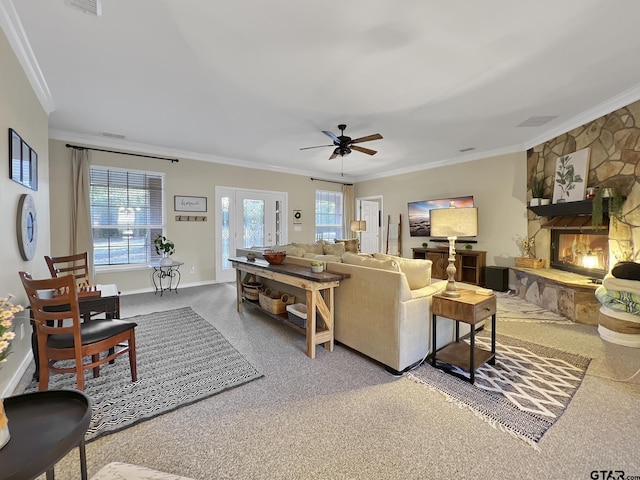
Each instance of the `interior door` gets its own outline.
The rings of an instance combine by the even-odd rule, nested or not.
[[[361,251],[367,253],[375,253],[379,252],[380,240],[380,227],[379,222],[380,208],[377,201],[360,200],[359,219],[366,221],[366,230],[361,232],[360,235]]]
[[[235,256],[236,248],[246,248],[254,246],[270,246],[287,243],[286,218],[286,193],[237,189],[226,187],[216,187],[216,243],[217,247],[216,274],[216,281],[221,282],[234,281],[235,273],[227,258]]]

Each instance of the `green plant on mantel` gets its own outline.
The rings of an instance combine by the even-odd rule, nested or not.
[[[545,185],[544,177],[538,175],[534,175],[536,176],[532,177],[529,183],[529,187],[531,190],[532,198],[543,198],[544,195]]]
[[[603,218],[603,211],[604,199],[607,198],[608,214],[615,228],[618,221],[623,219],[622,208],[624,199],[619,189],[615,187],[600,187],[592,201],[592,226],[597,227],[602,226]]]

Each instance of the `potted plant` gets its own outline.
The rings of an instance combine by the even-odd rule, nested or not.
[[[545,186],[544,176],[535,175],[529,182],[529,189],[530,187],[532,197],[530,201],[530,206],[538,206],[543,204],[542,200],[543,201]]]
[[[601,227],[603,220],[603,211],[604,199],[607,198],[608,216],[612,221],[615,228],[616,222],[623,219],[622,208],[624,200],[620,190],[615,187],[604,187],[598,189],[592,203],[592,226],[597,227]]]
[[[312,272],[317,273],[321,273],[323,270],[324,266],[323,262],[317,261],[312,261],[310,265],[311,265],[311,268]]]
[[[171,265],[173,263],[170,257],[175,251],[175,244],[162,235],[159,235],[154,242],[157,255],[162,255],[163,258],[159,261],[161,266]]]

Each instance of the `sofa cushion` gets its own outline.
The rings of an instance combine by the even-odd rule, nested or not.
[[[333,255],[341,257],[346,251],[344,243],[336,243],[332,244],[327,242],[323,247],[323,253],[326,255]]]
[[[309,253],[305,253],[302,258],[308,259],[327,262],[334,262],[341,263],[343,259],[339,256],[333,255],[329,255]]]
[[[342,257],[343,263],[362,266],[384,270],[399,272],[400,270],[396,261],[391,259],[387,260],[381,260],[365,256],[358,255],[353,253],[347,252]]]
[[[374,258],[381,260],[392,260],[396,261],[401,271],[405,274],[411,290],[418,290],[431,284],[431,273],[432,263],[430,260],[420,259],[410,259],[378,253],[374,253]]]
[[[301,248],[297,247],[292,244],[288,244],[284,245],[281,245],[274,247],[274,251],[279,252],[286,252],[288,256],[303,257],[305,250]]]
[[[323,254],[324,252],[323,246],[326,242],[323,240],[319,240],[311,244],[307,243],[293,243],[293,246],[303,249],[307,253]]]
[[[354,253],[358,253],[359,249],[359,240],[356,238],[352,239],[334,239],[335,244],[336,243],[343,243],[345,246],[345,251],[348,252]]]

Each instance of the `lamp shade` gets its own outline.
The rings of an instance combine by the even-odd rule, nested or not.
[[[448,207],[450,208],[434,209],[430,211],[430,232],[431,236],[442,237],[460,237],[477,236],[478,229],[477,214],[477,208],[473,207],[463,208]]]
[[[362,220],[355,220],[357,221],[352,221],[350,225],[350,230],[353,232],[359,232],[366,231],[366,221]]]

